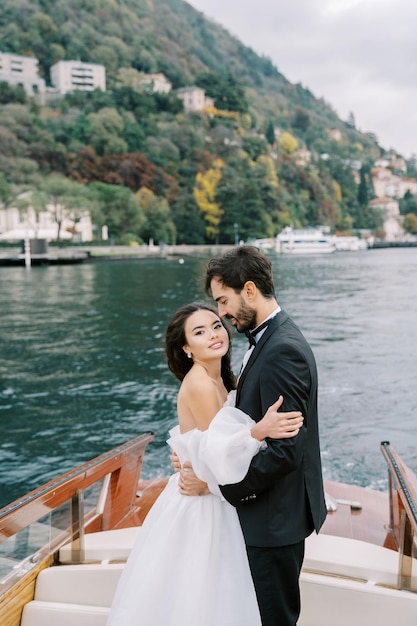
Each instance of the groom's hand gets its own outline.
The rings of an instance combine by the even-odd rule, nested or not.
[[[190,462],[185,462],[181,471],[178,483],[181,495],[193,496],[197,496],[206,495],[210,493],[208,486],[205,482],[200,480],[195,474],[193,470]]]

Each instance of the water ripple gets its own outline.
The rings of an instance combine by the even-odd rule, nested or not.
[[[205,299],[201,282],[205,261],[188,259],[183,266],[174,261],[152,261],[31,268],[30,273],[21,268],[0,268],[0,423],[0,507],[55,476],[145,431],[155,432],[155,440],[148,448],[143,475],[163,475],[170,470],[166,440],[169,429],[176,423],[176,398],[178,383],[166,367],[163,342],[166,325],[174,309],[188,301]],[[279,303],[292,315],[315,350],[319,373],[319,404],[324,477],[385,490],[386,470],[378,443],[388,438],[409,466],[417,472],[416,425],[417,395],[415,381],[417,350],[417,251],[413,249],[349,253],[307,258],[272,257]],[[233,367],[238,372],[247,342],[240,335],[233,338]]]

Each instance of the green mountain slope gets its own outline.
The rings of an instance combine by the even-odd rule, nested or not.
[[[363,179],[371,192],[368,168],[381,151],[374,138],[357,132],[354,125],[341,121],[330,106],[300,85],[292,85],[267,58],[261,57],[182,0],[3,0],[0,15],[0,51],[38,57],[45,82],[50,83],[49,68],[56,60],[73,59],[106,65],[107,93],[77,94],[50,102],[48,108],[38,109],[15,93],[0,98],[0,170],[8,184],[38,184],[53,171],[81,182],[123,185],[135,193],[146,186],[154,195],[153,222],[143,194],[139,199],[144,217],[122,227],[113,225],[115,236],[164,239],[176,236],[178,241],[234,241],[237,223],[242,238],[271,236],[288,222],[296,225],[325,223],[340,229],[372,225],[372,217],[357,199],[358,177],[351,165],[363,166]],[[128,68],[147,73],[163,72],[175,88],[196,84],[204,85],[210,97],[210,85],[225,85],[241,114],[237,120],[201,115],[184,115],[176,97],[142,94],[120,83],[120,68]],[[156,235],[149,224],[158,222],[157,216],[169,223],[169,228]],[[309,161],[300,164],[297,148],[309,149]],[[228,108],[219,95],[217,91],[216,107]],[[336,142],[328,131],[338,129],[341,135]],[[109,215],[96,215],[97,222],[109,222]],[[198,199],[197,187],[206,189]]]
[[[3,8],[0,14],[0,38],[2,51],[20,54],[32,54],[39,59],[42,76],[49,82],[49,69],[53,62],[62,59],[74,59],[105,64],[109,89],[113,85],[119,67],[132,67],[144,72],[163,72],[172,83],[174,88],[193,84],[200,73],[208,70],[217,73],[229,72],[244,85],[250,103],[261,117],[269,117],[288,126],[289,115],[298,107],[303,107],[313,114],[317,122],[329,127],[341,126],[341,122],[331,107],[300,85],[293,85],[275,68],[269,59],[259,56],[220,26],[208,20],[199,12],[182,0],[3,0]]]

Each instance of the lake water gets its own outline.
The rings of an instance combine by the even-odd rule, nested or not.
[[[175,402],[178,384],[165,365],[163,342],[165,328],[174,310],[184,303],[203,297],[202,282],[206,260],[186,259],[182,265],[176,260],[151,260],[27,268],[0,267],[0,507],[62,473],[149,429],[157,435],[148,448],[142,475],[148,477],[169,472],[169,457],[165,442],[168,430],[176,423]],[[417,472],[417,248],[375,250],[310,257],[272,256],[278,302],[295,319],[312,345],[318,365],[321,442],[324,478],[386,489],[386,469],[378,444],[388,438],[406,463]],[[233,340],[233,363],[237,371],[246,348],[246,339],[238,335]]]

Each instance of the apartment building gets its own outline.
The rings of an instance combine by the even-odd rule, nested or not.
[[[4,81],[11,85],[21,85],[29,96],[39,96],[42,101],[46,89],[45,84],[45,80],[39,76],[39,66],[38,59],[34,57],[29,57],[0,52],[0,81]]]
[[[102,91],[106,91],[105,67],[102,65],[70,60],[66,61],[61,60],[51,66],[50,71],[51,82],[56,91],[61,94],[72,92],[77,90],[86,91],[92,91],[97,88],[101,89]]]

